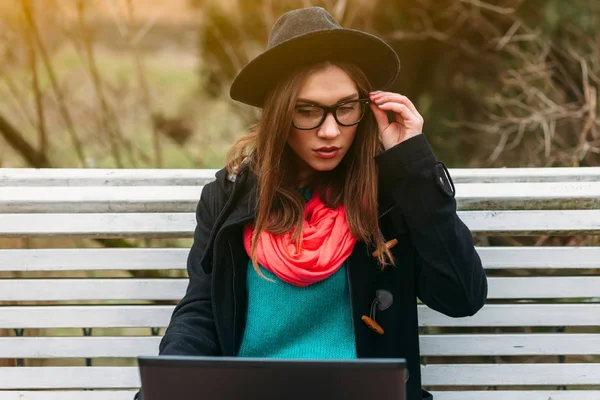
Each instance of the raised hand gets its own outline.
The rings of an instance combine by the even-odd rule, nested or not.
[[[421,134],[424,122],[423,118],[419,113],[413,103],[405,96],[391,92],[376,91],[369,94],[372,102],[370,106],[376,118],[379,129],[379,135],[385,149],[386,150],[410,138]],[[392,111],[394,116],[390,122],[385,111]]]

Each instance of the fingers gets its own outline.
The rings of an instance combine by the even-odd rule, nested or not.
[[[389,149],[395,145],[422,133],[424,121],[414,105],[407,97],[396,93],[376,91],[369,94],[371,102],[370,106],[376,118],[379,128],[379,134],[385,150]],[[393,120],[389,122],[388,114],[393,114]]]
[[[404,125],[408,122],[420,123],[419,116],[415,115],[410,109],[407,105],[393,102],[388,102],[378,106],[380,111],[391,111],[402,118],[395,121]]]
[[[369,105],[375,117],[377,124],[379,128],[379,132],[383,132],[388,127],[390,123],[387,115],[385,111],[383,111],[380,107],[373,103],[370,103]]]
[[[371,94],[371,100],[377,104],[382,104],[390,102],[399,103],[405,105],[417,118],[422,120],[422,117],[410,99],[407,97],[397,93],[376,91]]]

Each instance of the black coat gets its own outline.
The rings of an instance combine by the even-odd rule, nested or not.
[[[420,134],[375,157],[379,171],[379,190],[380,228],[385,240],[398,239],[398,244],[391,249],[397,265],[381,271],[367,246],[359,241],[347,261],[347,269],[358,358],[406,358],[409,372],[407,400],[429,399],[431,395],[421,389],[420,361],[417,312],[417,298],[431,308],[452,317],[472,316],[484,305],[487,295],[487,280],[479,257],[474,248],[471,232],[457,216],[453,184],[444,165],[436,160],[424,136]],[[248,257],[242,243],[242,227],[255,218],[256,178],[245,168],[233,179],[229,179],[225,170],[218,171],[215,180],[204,187],[196,212],[197,225],[188,261],[189,283],[186,294],[174,310],[172,318],[160,345],[160,354],[185,355],[235,356],[241,343],[247,310],[246,277]],[[361,320],[362,315],[369,315],[377,290],[387,290],[393,297],[392,306],[376,313],[376,320],[385,331],[383,335],[373,333]]]

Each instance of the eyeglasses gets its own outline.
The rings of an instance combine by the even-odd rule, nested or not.
[[[325,120],[328,114],[331,113],[338,124],[342,126],[352,126],[358,124],[363,118],[367,104],[371,102],[369,99],[357,99],[342,102],[331,106],[325,106],[310,104],[305,104],[297,105],[293,114],[292,123],[295,128],[302,130],[311,130],[320,126]]]

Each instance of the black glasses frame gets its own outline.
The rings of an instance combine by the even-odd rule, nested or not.
[[[309,128],[301,128],[295,125],[292,118],[292,124],[296,129],[303,130],[312,130],[317,128],[321,126],[329,114],[331,113],[338,125],[346,127],[355,125],[359,123],[363,118],[365,114],[366,106],[372,101],[369,99],[356,99],[354,100],[349,100],[330,106],[326,106],[315,104],[302,104],[295,107],[296,109],[300,109],[304,107],[314,107],[322,109],[324,112],[322,117],[318,124],[313,127]],[[351,124],[347,124],[341,123],[338,119],[336,114],[339,107],[349,104],[350,103],[360,103],[364,105],[359,120]]]

